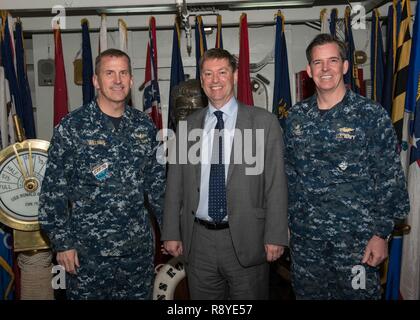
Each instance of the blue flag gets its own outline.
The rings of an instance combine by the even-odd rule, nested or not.
[[[23,118],[23,108],[22,97],[19,90],[19,86],[15,68],[14,63],[14,56],[12,48],[12,43],[13,39],[11,39],[8,24],[8,18],[6,14],[2,17],[5,22],[4,35],[2,43],[1,42],[2,61],[5,71],[5,77],[9,83],[10,94],[12,98],[17,114],[22,121]]]
[[[400,31],[400,27],[402,14],[402,4],[401,2],[405,0],[398,0],[396,4],[396,30],[397,38]]]
[[[0,224],[0,300],[12,300],[13,298],[14,279],[13,266],[13,259],[12,246],[11,235],[8,231],[7,228]]]
[[[400,273],[401,269],[402,242],[402,236],[397,236],[392,239],[390,246],[390,250],[388,266],[387,279],[385,299],[388,300],[398,300],[399,296]]]
[[[380,103],[382,98],[384,81],[384,55],[381,28],[379,18],[379,12],[376,8],[372,13],[371,45],[371,68],[372,90],[372,94],[371,99],[375,101]]]
[[[275,51],[275,78],[273,98],[273,108],[272,112],[277,115],[281,125],[284,126],[284,121],[288,114],[288,111],[291,106],[291,98],[289,77],[288,60],[286,42],[284,31],[284,15],[279,10],[276,16],[276,28]]]
[[[195,25],[195,37],[196,59],[196,79],[200,80],[200,71],[199,62],[201,57],[207,49],[206,37],[205,35],[203,22],[201,16],[197,16],[196,18]]]
[[[83,92],[83,104],[87,104],[94,99],[95,93],[93,84],[92,80],[93,74],[93,67],[91,47],[88,20],[84,18],[81,23],[82,29],[82,60],[83,72],[82,70],[83,82],[82,86]]]
[[[181,82],[185,80],[183,65],[180,48],[180,32],[179,23],[176,18],[173,31],[173,41],[172,54],[171,69],[170,86],[168,115],[168,128],[174,130],[176,129],[176,123],[174,111],[175,106],[173,105],[172,96],[172,89]]]
[[[344,76],[344,81],[350,88],[352,90],[357,93],[360,93],[360,86],[358,78],[358,72],[357,67],[355,64],[355,48],[352,31],[351,18],[351,11],[350,7],[346,7],[345,12],[345,40],[347,47],[347,58],[349,65],[348,72]]]
[[[410,153],[409,165],[407,171],[407,178],[408,190],[410,198],[410,213],[405,222],[412,227],[409,234],[404,235],[404,248],[402,236],[392,241],[389,262],[390,268],[387,275],[387,284],[386,299],[392,300],[396,300],[401,297],[405,299],[415,299],[419,289],[418,282],[418,269],[416,266],[419,256],[417,241],[418,235],[418,222],[419,206],[417,186],[419,185],[418,176],[420,161],[419,143],[420,129],[420,90],[419,86],[420,68],[420,44],[419,40],[420,26],[420,8],[417,2],[416,16],[413,28],[413,38],[410,40],[410,35],[409,30],[411,18],[409,1],[403,3],[402,16],[398,19],[402,22],[401,30],[403,33],[399,40],[400,48],[407,42],[411,40],[411,49],[409,52],[405,52],[399,55],[404,58],[404,63],[399,71],[404,73],[404,82],[400,79],[400,91],[405,93],[403,104],[405,116],[403,117],[410,120],[408,127],[403,126],[403,133],[408,132],[408,141],[403,140],[403,151],[406,150],[404,146],[408,146]],[[399,240],[396,243],[394,249],[394,241]],[[398,90],[397,83],[395,90]],[[399,20],[394,18],[395,21]]]
[[[419,299],[420,295],[420,272],[418,266],[418,261],[420,261],[420,243],[419,239],[420,229],[420,205],[418,187],[420,184],[420,82],[420,2],[417,0],[416,10],[413,28],[413,34],[406,94],[405,111],[410,114],[409,138],[410,154],[408,174],[408,189],[410,197],[410,212],[405,222],[412,227],[409,234],[404,235],[404,239],[402,259],[402,267],[400,286],[400,291],[403,299]]]
[[[386,63],[384,75],[383,95],[382,96],[381,103],[390,116],[391,116],[393,96],[393,80],[395,63],[394,50],[394,44],[396,43],[396,39],[394,35],[396,30],[396,14],[395,5],[393,4],[388,7],[387,25],[386,42],[387,40],[386,59]]]
[[[21,97],[22,107],[21,114],[18,114],[22,122],[25,131],[25,135],[28,139],[32,138],[36,138],[34,117],[32,101],[30,88],[27,76],[24,47],[23,42],[23,38],[22,25],[19,19],[15,25],[16,39],[15,43],[16,57],[16,66],[17,76],[19,88],[19,92]]]
[[[410,124],[410,136],[412,141],[410,155],[410,164],[417,161],[420,166],[420,149],[417,145],[420,137],[420,89],[419,85],[420,79],[420,34],[420,11],[419,2],[417,2],[415,19],[413,27],[413,34],[411,51],[410,56],[409,72],[407,86],[405,108],[406,111],[414,114],[414,117],[410,117],[412,120]]]
[[[336,32],[337,20],[338,10],[335,8],[331,10],[330,19],[330,24],[329,28],[330,30],[330,34],[335,37],[336,36]]]

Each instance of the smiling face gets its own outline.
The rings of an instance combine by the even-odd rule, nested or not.
[[[127,97],[130,91],[133,81],[128,64],[129,62],[127,58],[123,56],[119,57],[113,56],[105,56],[101,58],[99,73],[93,77],[93,83],[98,92],[98,102],[100,106],[111,105],[120,105],[124,106],[126,97]]]
[[[210,102],[215,108],[219,109],[225,105],[234,95],[234,86],[237,80],[237,71],[234,72],[229,63],[229,59],[206,59],[202,65],[201,74],[201,85]]]
[[[307,68],[308,75],[314,80],[318,93],[322,94],[325,93],[338,93],[346,90],[343,77],[348,69],[348,60],[344,61],[340,56],[339,48],[336,43],[327,43],[325,44],[313,47],[311,54],[311,60]]]

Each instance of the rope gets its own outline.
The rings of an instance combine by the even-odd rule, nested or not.
[[[41,252],[37,252],[34,254],[20,253],[17,259],[19,267],[21,271],[21,300],[54,300],[54,292],[51,284],[52,276],[52,255],[51,251],[45,251]]]

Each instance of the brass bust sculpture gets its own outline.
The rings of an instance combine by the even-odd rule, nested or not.
[[[181,82],[173,88],[171,95],[171,104],[175,107],[172,108],[170,116],[172,121],[177,124],[179,120],[184,120],[188,115],[197,110],[203,108],[207,106],[207,98],[203,92],[199,80],[193,79]]]

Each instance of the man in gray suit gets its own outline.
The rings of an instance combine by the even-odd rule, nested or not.
[[[283,159],[283,141],[282,132],[276,117],[263,109],[243,105],[234,98],[234,87],[238,74],[234,57],[224,49],[212,49],[205,52],[200,62],[201,85],[209,100],[209,105],[187,117],[186,122],[180,122],[177,130],[175,151],[178,159],[169,163],[162,238],[166,252],[174,256],[184,255],[191,299],[268,299],[269,263],[281,257],[287,241],[287,193]],[[180,147],[184,143],[188,148]]]

